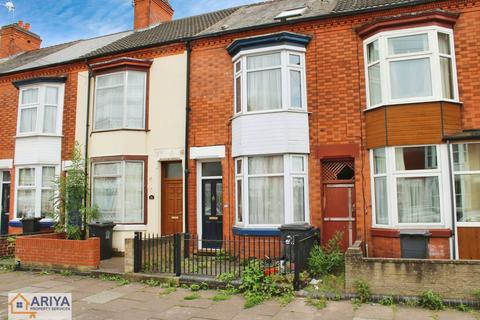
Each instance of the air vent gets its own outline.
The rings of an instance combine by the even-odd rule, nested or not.
[[[289,18],[300,16],[305,12],[306,8],[307,7],[301,7],[299,8],[291,9],[283,11],[274,18],[276,20],[286,20]]]

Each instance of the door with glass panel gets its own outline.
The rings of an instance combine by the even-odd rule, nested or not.
[[[480,143],[464,143],[462,144],[452,144],[452,151],[455,197],[456,219],[456,229],[458,254],[456,255],[461,259],[471,259],[480,260]]]
[[[202,248],[220,248],[223,235],[223,194],[222,173],[221,162],[206,162],[202,164],[201,195],[202,207],[201,216],[202,230]]]
[[[7,171],[0,171],[0,235],[4,235],[8,234],[8,230],[10,202],[10,173]]]
[[[182,232],[183,228],[183,182],[182,177],[183,175],[182,162],[168,162],[162,164],[163,169],[162,182],[162,211],[161,215],[162,225],[161,224],[162,235],[169,235]]]

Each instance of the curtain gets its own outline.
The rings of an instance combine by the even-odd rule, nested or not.
[[[455,175],[456,206],[457,218],[457,222],[480,222],[480,172],[479,174],[463,175]]]
[[[125,217],[124,222],[143,222],[143,193],[144,189],[143,168],[143,163],[137,162],[126,162],[125,167]]]
[[[26,168],[22,169],[19,169],[19,186],[35,186],[35,169],[33,168]]]
[[[50,188],[54,186],[55,174],[55,167],[43,167],[42,170],[42,187],[50,187]]]
[[[292,182],[293,186],[293,206],[294,222],[305,222],[305,179],[300,177],[295,177]]]
[[[45,91],[45,104],[48,105],[58,105],[58,88],[54,87],[47,87]]]
[[[385,174],[386,172],[386,157],[385,150],[384,148],[381,148],[373,150],[374,162],[374,173],[377,174]]]
[[[120,178],[94,178],[93,195],[94,195],[93,200],[94,199],[93,203],[98,207],[101,213],[101,216],[104,221],[109,221],[122,222],[123,218],[120,211]]]
[[[389,54],[395,55],[400,54],[406,54],[410,53],[427,51],[429,47],[428,44],[428,34],[420,34],[418,35],[406,36],[391,38],[388,40]]]
[[[368,64],[369,64],[378,60],[379,60],[379,49],[378,40],[376,40],[373,42],[368,44],[367,49],[367,54]]]
[[[438,33],[438,38],[439,52],[442,54],[450,55],[451,54],[450,49],[450,37],[448,34],[442,33]]]
[[[30,217],[34,217],[35,215],[35,190],[33,189],[29,189],[27,190],[18,190],[17,193],[17,218]]]
[[[28,132],[32,132],[36,131],[37,108],[38,107],[32,107],[30,108],[23,108],[21,109],[20,120],[20,132],[23,133]]]
[[[388,204],[387,181],[387,177],[374,177],[375,198],[375,202],[376,224],[389,224],[388,213]]]
[[[119,74],[115,74],[104,76],[97,78],[96,104],[95,113],[95,129],[104,130],[106,129],[119,128],[123,127],[123,115],[124,93],[124,79],[125,75],[123,72]]]
[[[277,109],[281,109],[281,89],[282,85],[281,80],[281,69],[275,69],[263,71],[249,72],[247,78],[248,85],[247,86],[247,107],[248,111],[257,111]]]
[[[253,56],[249,56],[247,59],[247,70],[273,67],[282,65],[281,64],[281,57],[280,53],[270,53],[272,54],[268,54]]]
[[[57,107],[55,106],[45,106],[44,111],[44,122],[43,127],[44,125],[43,132],[46,133],[55,133],[56,131],[57,111]]]
[[[442,83],[442,90],[443,98],[448,99],[453,99],[454,97],[453,89],[452,68],[451,58],[447,57],[442,57],[441,55],[440,60],[440,64]]]
[[[391,94],[393,99],[411,98],[418,97],[427,97],[432,95],[432,86],[430,64],[430,58],[422,58],[420,59],[415,59],[396,61],[390,62]]]
[[[294,70],[290,70],[290,81],[291,103],[291,107],[294,108],[301,108],[302,106],[301,85],[301,72],[299,71]]]
[[[370,105],[374,105],[378,104],[382,102],[381,87],[380,64],[381,63],[378,63],[369,67],[368,66],[368,71],[369,91]]]
[[[127,128],[144,128],[144,123],[145,89],[145,72],[135,72],[129,71],[127,77],[128,77],[127,88]]]
[[[399,223],[436,223],[440,222],[440,207],[439,188],[438,177],[417,177],[413,178],[397,178],[397,193],[398,213]]]
[[[261,177],[249,178],[249,219],[250,224],[284,224],[284,178],[283,177]]]
[[[21,104],[25,105],[28,104],[34,104],[38,103],[38,89],[28,89],[22,91],[22,100]]]
[[[54,198],[53,200],[54,195],[54,191],[51,189],[41,190],[41,215],[42,217],[46,217],[46,216],[54,211]]]
[[[259,156],[260,157],[248,157],[248,165],[249,175],[260,174],[270,174],[283,173],[284,169],[283,162],[283,156],[267,156],[263,157]]]

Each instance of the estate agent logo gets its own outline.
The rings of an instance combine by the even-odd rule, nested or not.
[[[8,298],[8,320],[72,320],[72,304],[71,293],[9,293]]]

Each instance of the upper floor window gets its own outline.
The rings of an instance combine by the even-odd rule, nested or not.
[[[120,129],[145,129],[146,99],[146,72],[140,71],[125,71],[101,75],[96,76],[96,92],[94,118],[94,130],[98,131]]]
[[[48,84],[43,85],[29,86],[20,88],[20,99],[17,130],[18,135],[31,135],[36,134],[57,135],[61,134],[63,104],[63,93],[64,85]]]
[[[458,92],[456,84],[456,78],[453,39],[453,33],[451,29],[439,27],[423,27],[410,29],[382,32],[366,40],[364,49],[367,80],[367,99],[369,108],[384,104],[390,104],[439,100],[449,100],[458,101]]]
[[[283,47],[277,50],[268,47],[268,51],[255,49],[243,52],[234,58],[234,67],[235,79],[234,83],[235,91],[235,114],[244,113],[287,109],[294,110],[306,110],[305,58],[304,49],[293,47]]]

